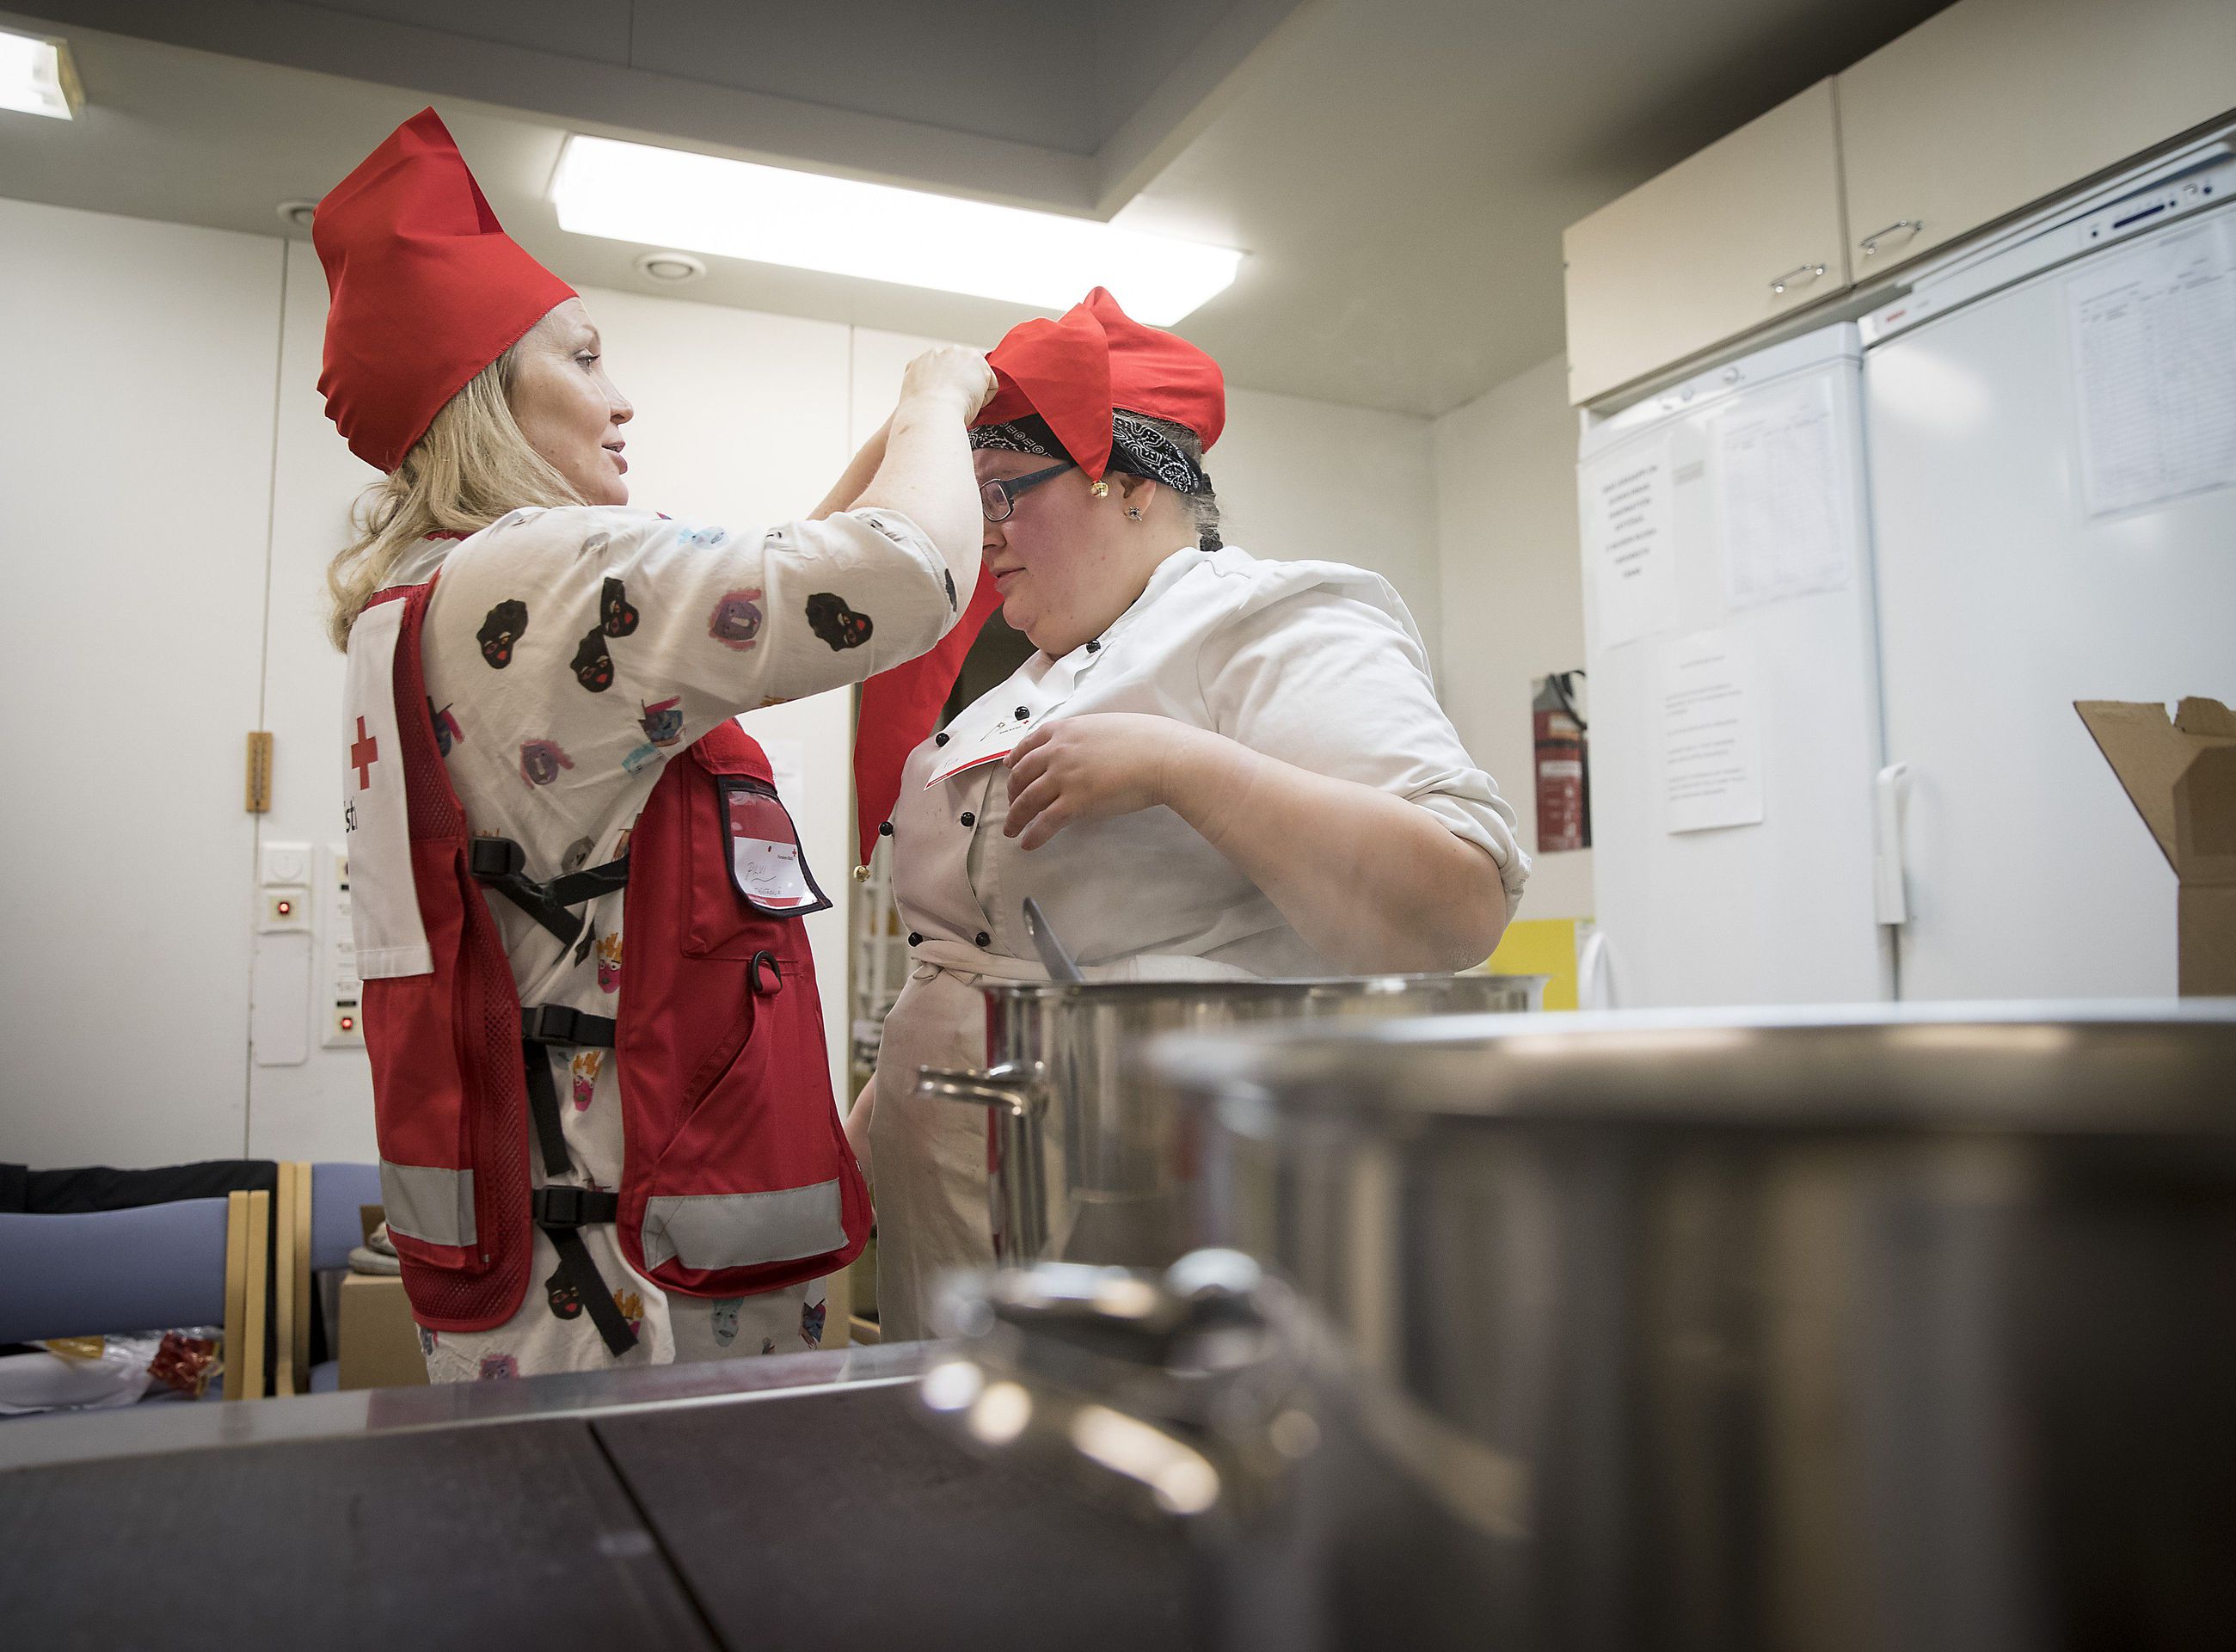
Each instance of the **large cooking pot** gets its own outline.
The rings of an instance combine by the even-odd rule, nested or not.
[[[1543,977],[1434,975],[1278,981],[1094,983],[992,983],[986,985],[989,1067],[983,1070],[921,1070],[918,1095],[989,1110],[990,1205],[996,1257],[1008,1264],[1055,1259],[1148,1267],[1163,1267],[1192,1247],[1194,1159],[1173,1093],[1147,1073],[1138,1056],[1144,1042],[1164,1033],[1217,1031],[1245,1023],[1522,1012],[1542,1007]]]
[[[1286,1278],[1334,1353],[1310,1360],[1227,1264],[1210,1289],[1194,1257],[1164,1280],[996,1276],[956,1325],[968,1354],[926,1390],[933,1408],[990,1440],[974,1382],[1000,1374],[1056,1418],[1080,1466],[1114,1471],[1197,1521],[1228,1504],[1227,1598],[1272,1568],[1314,1599],[1283,1642],[1343,1647],[1960,1649],[2236,1645],[2236,1002],[2156,1006],[1875,1006],[1865,1010],[1497,1018],[1250,1032],[1160,1044],[1151,1064],[1209,1115],[1200,1189],[1209,1229]],[[1209,1613],[1223,1645],[1270,1644],[1255,1609]],[[1128,1437],[1106,1411],[1153,1431]]]

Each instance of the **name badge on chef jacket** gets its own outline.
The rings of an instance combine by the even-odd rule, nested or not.
[[[740,896],[755,910],[772,916],[795,917],[826,910],[832,905],[817,884],[806,860],[791,817],[772,786],[752,777],[722,777],[721,792],[730,842],[732,879]]]
[[[952,738],[944,764],[937,765],[923,786],[926,791],[945,780],[1007,758],[1035,720],[1008,714],[976,736]]]

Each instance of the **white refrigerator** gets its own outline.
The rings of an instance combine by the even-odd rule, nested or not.
[[[2167,996],[2174,991],[2174,878],[2071,706],[2075,700],[2236,696],[2236,155],[2216,140],[2042,213],[1992,241],[1936,260],[1858,326],[1841,325],[1736,359],[1586,428],[1580,451],[1598,920],[1605,951],[1597,1001],[1629,1006],[1920,998]]]

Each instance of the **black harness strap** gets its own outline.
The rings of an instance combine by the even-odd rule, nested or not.
[[[617,1193],[557,1184],[571,1169],[563,1134],[558,1090],[551,1068],[550,1049],[560,1044],[612,1048],[615,1023],[609,1018],[584,1014],[565,1006],[546,1004],[523,1010],[523,1053],[530,1114],[546,1175],[554,1183],[535,1190],[531,1204],[532,1219],[553,1245],[562,1273],[578,1294],[610,1353],[618,1359],[636,1346],[637,1338],[599,1274],[579,1231],[583,1225],[615,1222],[619,1207]]]
[[[629,857],[625,853],[610,862],[539,884],[524,874],[525,853],[516,841],[500,837],[477,837],[472,840],[469,863],[473,876],[516,906],[566,944],[572,944],[581,934],[585,919],[572,908],[626,887]]]

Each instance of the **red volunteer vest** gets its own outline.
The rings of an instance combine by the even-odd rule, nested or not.
[[[760,747],[730,721],[669,762],[634,826],[625,861],[540,885],[529,881],[511,845],[474,836],[444,768],[424,683],[420,632],[433,582],[376,596],[402,605],[401,622],[358,622],[373,650],[393,636],[391,688],[410,870],[424,948],[368,946],[365,913],[378,905],[375,848],[374,790],[359,703],[349,816],[365,1023],[387,1215],[415,1318],[433,1330],[487,1330],[516,1313],[530,1283],[534,1228],[543,1227],[615,1353],[626,1351],[630,1333],[599,1300],[620,1281],[597,1282],[577,1229],[611,1220],[628,1263],[668,1290],[703,1298],[762,1293],[829,1274],[859,1254],[871,1221],[867,1190],[843,1133],[832,1093],[805,912],[821,909]],[[485,888],[508,897],[562,935],[576,905],[626,877],[626,958],[614,1022],[558,1006],[522,1006]],[[623,1184],[617,1191],[531,1186],[530,1150],[539,1151],[549,1182],[565,1168],[551,1048],[610,1043],[616,1052],[625,1141]],[[379,661],[352,660],[352,693],[369,703]]]

